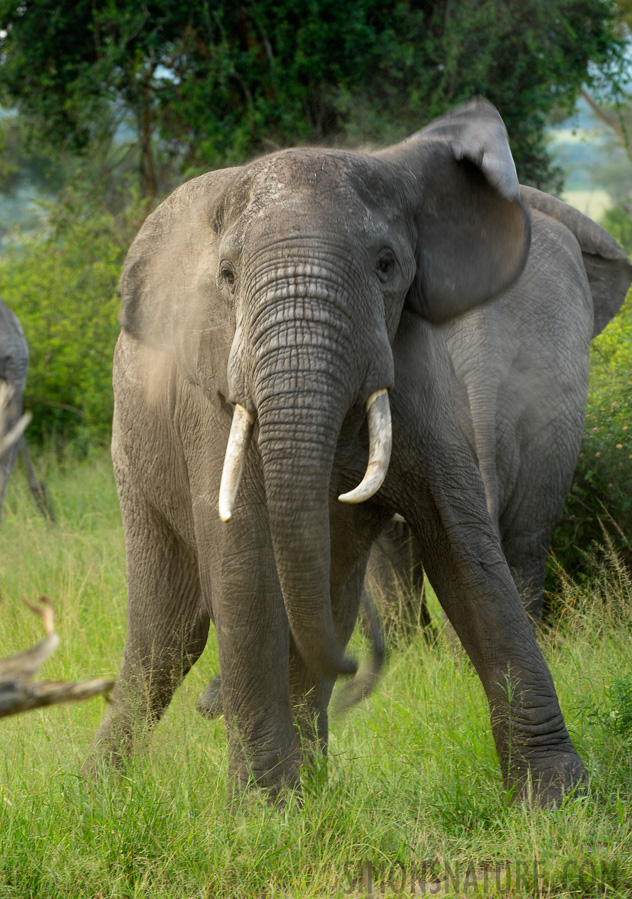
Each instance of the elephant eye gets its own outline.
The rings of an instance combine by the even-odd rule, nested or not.
[[[221,281],[227,285],[229,289],[233,289],[236,283],[237,278],[236,273],[232,265],[226,262],[223,262],[220,267],[219,276]]]
[[[395,255],[389,250],[384,250],[378,257],[376,264],[376,272],[379,279],[384,282],[389,281],[394,272],[396,265]]]

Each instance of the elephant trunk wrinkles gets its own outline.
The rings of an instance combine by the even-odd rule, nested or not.
[[[298,409],[284,394],[271,403],[262,403],[259,408],[259,447],[262,458],[270,526],[279,579],[290,626],[299,650],[307,666],[317,674],[332,676],[356,672],[355,662],[344,657],[333,622],[330,593],[330,555],[329,488],[334,455],[341,424],[340,404],[333,405],[330,397],[316,396],[310,391],[309,402],[313,407]],[[328,409],[323,410],[323,400]]]
[[[330,483],[335,451],[344,418],[362,386],[363,373],[354,367],[353,335],[348,323],[335,314],[335,306],[312,293],[313,301],[305,298],[305,282],[299,310],[287,295],[258,321],[260,339],[252,335],[256,355],[252,383],[259,427],[258,444],[262,459],[267,506],[278,575],[291,631],[307,667],[319,675],[354,674],[357,665],[345,657],[333,624],[330,590],[330,534],[329,511]]]
[[[353,674],[357,665],[345,657],[333,624],[330,586],[330,535],[329,506],[332,465],[343,422],[352,405],[391,383],[392,357],[380,359],[374,345],[381,346],[368,319],[360,328],[354,310],[367,307],[366,297],[358,295],[359,273],[355,273],[353,255],[342,262],[339,252],[315,262],[314,247],[308,242],[294,241],[291,246],[292,263],[276,267],[253,265],[244,288],[249,313],[242,330],[251,355],[241,362],[242,382],[248,387],[259,425],[258,444],[262,460],[267,507],[278,576],[292,633],[306,666],[319,675]],[[371,467],[378,469],[378,477],[368,479],[352,502],[367,499],[383,480],[390,453],[390,416],[388,450],[382,447]],[[385,335],[384,346],[391,350]]]

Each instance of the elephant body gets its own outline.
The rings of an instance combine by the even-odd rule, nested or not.
[[[29,351],[22,327],[16,315],[5,303],[0,300],[0,380],[6,382],[12,391],[3,425],[5,434],[11,430],[19,420],[22,414],[22,402],[29,362]],[[30,490],[43,514],[52,520],[47,500],[45,485],[36,478],[30,459],[24,434],[0,457],[0,515],[7,483],[12,471],[19,450],[25,464]]]
[[[22,401],[29,361],[28,348],[23,330],[17,317],[10,308],[0,300],[0,378],[12,387],[12,395],[6,417],[5,428],[7,432],[16,425],[22,413]],[[13,444],[0,460],[0,509],[1,511],[6,486],[14,465],[18,449],[17,444]]]
[[[372,155],[306,148],[276,153],[241,168],[212,172],[183,185],[149,217],[132,246],[121,277],[122,330],[115,354],[113,456],[127,547],[128,629],[121,671],[113,699],[90,750],[87,771],[103,757],[115,762],[133,748],[138,730],[158,721],[178,684],[203,650],[212,619],[217,634],[223,707],[229,744],[229,775],[233,789],[299,787],[301,761],[316,744],[327,748],[327,706],[337,676],[354,674],[356,666],[344,653],[358,613],[370,545],[396,512],[412,527],[427,574],[482,680],[490,705],[492,727],[506,784],[522,794],[532,776],[541,802],[556,801],[585,776],[565,726],[552,681],[509,571],[472,449],[461,428],[445,323],[510,287],[524,268],[531,231],[501,119],[491,105],[479,99],[460,107],[397,146]]]
[[[527,611],[536,622],[541,622],[547,549],[572,481],[584,427],[588,389],[590,340],[605,327],[625,296],[629,279],[627,261],[618,245],[604,229],[570,206],[533,188],[521,187],[522,196],[532,212],[532,243],[525,269],[514,285],[493,300],[447,322],[443,327],[451,366],[451,390],[460,430],[476,461],[483,481],[489,514],[497,529],[510,570]],[[368,587],[383,605],[411,604],[409,611],[426,620],[421,593],[423,574],[419,544],[404,521],[392,521],[374,544],[368,567]]]

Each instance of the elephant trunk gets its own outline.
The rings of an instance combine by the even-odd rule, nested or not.
[[[270,265],[253,266],[243,289],[249,314],[239,326],[240,341],[234,341],[229,368],[235,398],[244,396],[245,403],[236,405],[220,492],[220,517],[229,520],[255,421],[246,406],[256,413],[270,531],[279,581],[292,634],[306,665],[317,675],[332,676],[355,673],[356,663],[345,657],[335,626],[331,602],[330,545],[330,502],[332,466],[343,422],[349,410],[361,397],[367,411],[371,445],[367,472],[359,487],[339,498],[344,502],[364,502],[376,492],[386,476],[390,455],[390,414],[386,389],[392,382],[392,357],[384,324],[365,322],[360,330],[351,310],[356,306],[369,307],[363,297],[355,296],[349,271],[353,258],[342,271],[330,262],[315,266],[311,248],[292,244],[293,265],[284,264],[282,280]]]
[[[298,413],[287,401],[265,404],[259,415],[259,446],[263,462],[269,519],[279,578],[290,625],[301,655],[312,670],[325,675],[351,674],[356,671],[355,661],[344,657],[333,623],[330,596],[329,483],[341,421],[335,411],[339,405],[326,396],[320,401],[310,392],[310,411]],[[361,484],[352,491],[339,497],[342,502],[358,503],[370,498],[380,487],[386,475],[391,451],[390,410],[387,391],[381,388],[370,396],[366,404],[369,421],[370,449],[367,470]],[[254,417],[241,406],[236,404],[220,489],[219,510],[223,522],[230,519],[254,424]],[[324,417],[319,410],[328,410]]]
[[[345,656],[334,627],[330,596],[330,553],[329,490],[334,455],[345,409],[330,391],[322,389],[316,392],[312,389],[299,406],[283,390],[275,390],[258,406],[259,432],[258,444],[262,459],[269,521],[278,574],[290,627],[298,648],[305,662],[315,673],[331,676],[354,673],[357,665]]]

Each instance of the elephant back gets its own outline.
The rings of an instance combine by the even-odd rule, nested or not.
[[[620,309],[632,281],[632,263],[620,244],[602,227],[578,210],[557,198],[536,189],[521,185],[521,197],[528,206],[561,223],[575,236],[582,253],[584,266],[592,294],[594,313],[593,337],[600,333]]]

